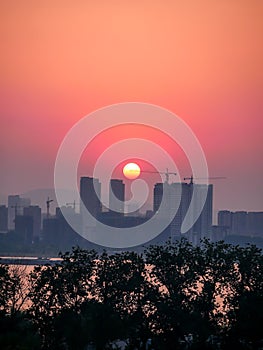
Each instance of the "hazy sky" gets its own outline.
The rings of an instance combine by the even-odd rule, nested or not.
[[[2,0],[0,4],[1,49],[0,110],[1,121],[0,138],[0,194],[20,193],[37,188],[53,187],[53,169],[57,150],[66,132],[81,118],[95,109],[114,103],[130,101],[148,102],[168,108],[179,116],[192,128],[202,145],[206,155],[211,176],[227,176],[226,180],[215,181],[215,209],[263,210],[263,192],[262,187],[263,167],[262,163],[263,145],[262,139],[263,113],[263,0],[232,0],[114,1]]]

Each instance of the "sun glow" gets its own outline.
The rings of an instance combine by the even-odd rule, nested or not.
[[[141,171],[140,172],[140,167],[135,163],[127,163],[123,168],[123,174],[124,174],[126,178],[131,179],[135,179],[139,176]]]

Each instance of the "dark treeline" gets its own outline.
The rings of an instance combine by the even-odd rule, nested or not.
[[[133,252],[125,252],[111,255],[105,252],[99,255],[95,252],[75,248],[61,255],[61,262],[55,265],[37,266],[30,274],[20,267],[0,265],[0,350],[28,349],[80,350],[89,349],[118,349],[121,340],[128,345],[124,349],[161,349],[263,349],[263,256],[261,250],[255,246],[239,247],[220,242],[214,243],[205,240],[198,246],[193,246],[186,239],[163,246],[150,246],[143,255]]]

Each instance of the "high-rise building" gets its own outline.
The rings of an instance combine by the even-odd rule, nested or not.
[[[9,230],[13,230],[15,227],[15,216],[18,215],[18,211],[20,206],[20,196],[18,195],[12,195],[8,196],[8,228]]]
[[[229,233],[233,235],[243,235],[243,236],[247,235],[251,236],[258,235],[263,236],[263,212],[252,212],[240,211],[232,212],[227,210],[223,210],[218,212],[218,225],[223,227],[227,227],[229,229]]]
[[[251,235],[259,235],[263,236],[263,212],[248,212],[248,233]]]
[[[232,234],[237,235],[246,235],[248,231],[247,212],[243,211],[239,211],[232,213]]]
[[[157,212],[160,206],[163,196],[167,199],[163,202],[163,213],[164,219],[169,219],[171,222],[169,226],[170,228],[170,239],[179,238],[181,235],[181,230],[182,224],[190,205],[192,198],[193,191],[194,189],[196,194],[192,212],[188,213],[191,221],[191,214],[193,217],[197,215],[197,212],[201,210],[201,213],[196,221],[186,234],[189,238],[191,240],[198,242],[200,238],[211,236],[212,228],[212,216],[213,194],[213,189],[212,185],[207,185],[188,183],[174,183],[170,184],[166,183],[157,183],[154,188],[154,211]],[[203,196],[207,192],[205,203],[202,209],[200,208]]]
[[[163,196],[163,188],[164,184],[162,183],[156,183],[154,187],[153,205],[153,211],[156,212],[157,212],[160,206]]]
[[[193,186],[192,184],[180,183],[172,183],[171,186],[173,190],[173,194],[171,197],[170,202],[170,206],[175,212],[175,208],[178,207],[176,214],[174,218],[171,223],[171,235],[172,239],[174,238],[178,239],[181,235],[181,230],[182,224],[187,212],[190,205],[192,194]],[[193,227],[191,227],[187,233],[189,237],[192,233]]]
[[[206,199],[200,215],[197,220],[193,227],[193,233],[198,235],[197,239],[201,239],[205,237],[210,238],[211,238],[212,232],[212,227],[213,205],[213,185],[193,184],[195,187],[197,195],[196,199],[194,204],[195,210],[200,210],[201,200],[201,199],[206,191],[207,191]]]
[[[100,202],[101,194],[101,184],[98,179],[93,178],[89,177],[81,177],[80,182],[80,197],[83,203],[89,212],[94,218],[98,217],[102,210],[101,201]],[[83,207],[81,204],[81,212],[82,218],[84,214]]]
[[[8,228],[9,230],[13,230],[15,227],[15,217],[18,215],[23,215],[23,208],[30,206],[31,202],[29,198],[22,198],[18,195],[9,195],[8,198]]]
[[[232,228],[232,212],[231,212],[228,210],[223,210],[218,212],[218,226],[220,226],[228,228],[230,231]]]
[[[17,215],[15,218],[15,231],[19,236],[19,240],[20,240],[22,244],[29,244],[29,245],[33,243],[33,218],[34,217],[30,216]]]
[[[179,237],[181,234],[181,225],[186,212],[186,204],[188,197],[188,192],[185,184],[175,183],[169,184],[166,182],[164,183],[159,183],[155,184],[154,189],[154,195],[153,199],[154,203],[153,206],[154,212],[158,212],[160,216],[160,220],[170,221],[169,229],[170,231],[169,235],[171,240],[176,237]],[[162,202],[162,210],[160,213],[160,206]],[[182,195],[179,194],[182,190]]]
[[[6,232],[8,229],[8,208],[4,205],[0,205],[0,232]]]
[[[109,207],[110,211],[111,211],[122,214],[124,213],[124,209],[125,191],[125,185],[122,180],[116,179],[112,179],[110,180],[109,197]]]
[[[39,239],[40,235],[41,225],[41,208],[38,206],[28,206],[23,209],[23,214],[24,216],[28,216],[33,218],[33,238],[35,239]]]

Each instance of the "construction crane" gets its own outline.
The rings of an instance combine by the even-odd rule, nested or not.
[[[49,217],[49,215],[50,203],[54,201],[51,199],[49,199],[49,196],[46,202],[47,210],[47,220]]]
[[[145,171],[141,170],[141,173],[154,173],[158,174],[165,175],[165,180],[166,178],[165,182],[168,183],[169,181],[169,176],[172,175],[177,175],[177,173],[173,172],[169,172],[168,169],[167,167],[166,172],[150,171]]]
[[[215,177],[199,178],[194,178],[192,174],[191,177],[184,177],[184,180],[190,180],[189,184],[193,184],[193,180],[195,179],[196,180],[212,180],[210,179],[214,180],[221,179],[226,179],[226,177]]]
[[[70,206],[68,205],[73,206],[74,211],[75,211],[76,205],[80,205],[78,202],[77,204],[75,200],[71,203],[66,203],[66,206]]]

